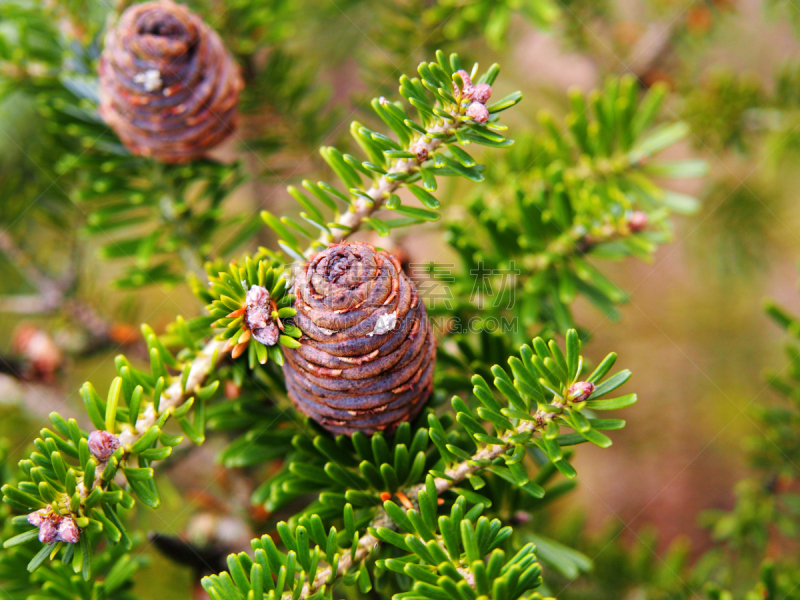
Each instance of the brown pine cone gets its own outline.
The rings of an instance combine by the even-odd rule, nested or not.
[[[131,6],[122,15],[117,25],[108,32],[99,65],[100,91],[100,116],[109,124],[132,153],[168,163],[184,163],[203,156],[231,134],[236,127],[238,98],[243,86],[239,68],[216,33],[203,22],[200,17],[170,0],[160,0]]]
[[[436,340],[427,319],[425,307],[411,281],[402,271],[396,258],[365,243],[343,242],[325,249],[305,265],[295,281],[296,309],[295,325],[304,333],[298,349],[285,349],[284,373],[290,397],[300,410],[334,433],[350,434],[359,431],[369,434],[379,431],[392,432],[398,424],[417,416],[431,392],[436,349]]]

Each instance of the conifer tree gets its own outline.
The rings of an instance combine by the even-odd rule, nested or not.
[[[566,114],[557,117],[527,106],[496,63],[471,61],[455,50],[473,38],[483,54],[500,47],[517,17],[581,42],[576,16],[590,9],[580,2],[512,1],[339,3],[261,1],[120,3],[10,0],[0,6],[0,101],[19,105],[37,140],[22,150],[40,165],[35,172],[7,170],[0,179],[6,199],[0,245],[36,289],[29,312],[67,316],[90,339],[78,352],[114,351],[114,376],[107,388],[87,381],[78,388],[82,411],[54,410],[14,468],[2,444],[0,594],[9,598],[135,598],[148,542],[171,560],[193,566],[203,594],[214,600],[358,598],[497,600],[551,597],[564,581],[583,580],[593,597],[617,597],[637,584],[652,598],[690,598],[694,587],[678,585],[621,544],[608,569],[618,573],[611,583],[589,576],[588,538],[555,539],[537,529],[533,516],[576,487],[575,455],[586,442],[607,450],[637,399],[624,356],[597,354],[573,305],[580,298],[614,321],[629,295],[602,272],[604,260],[648,259],[670,239],[674,215],[692,215],[700,202],[669,182],[706,176],[704,159],[665,159],[661,153],[689,137],[689,126],[664,107],[670,89],[639,74],[615,74],[592,93],[570,92]],[[668,569],[703,585],[707,599],[731,598],[728,586],[748,598],[800,598],[800,565],[793,559],[767,561],[773,527],[789,538],[797,528],[796,415],[790,408],[762,408],[759,415],[774,444],[755,447],[752,459],[763,474],[740,484],[735,510],[706,516],[719,546],[694,564],[676,551]],[[162,510],[168,475],[209,441],[221,466],[255,481],[241,514],[256,506],[267,517],[253,520],[250,547],[193,543],[143,531],[137,513]],[[323,57],[300,51],[342,17],[357,19],[364,11],[383,54],[348,48],[380,95],[366,101],[344,137],[334,131],[339,115],[315,73]],[[142,324],[138,343],[96,301],[110,281],[132,294],[186,284],[193,295],[166,326]],[[458,260],[446,278],[429,262],[431,281],[448,284],[447,302],[430,303],[391,240],[432,233]],[[21,374],[57,378],[62,356],[32,333],[21,337]],[[34,223],[60,231],[50,270],[39,268],[42,253],[27,241]],[[799,355],[794,348],[789,376],[772,376],[771,384],[796,405]],[[245,185],[264,193],[257,215],[236,208],[236,195]],[[795,318],[770,303],[768,313],[795,338],[800,328]],[[83,271],[92,246],[105,277],[89,282]],[[265,190],[285,183],[288,203],[275,202]],[[430,53],[402,73],[394,59]],[[735,132],[710,132],[722,145],[735,143]],[[707,105],[689,102],[684,112],[690,122]],[[298,159],[319,144],[318,159]]]

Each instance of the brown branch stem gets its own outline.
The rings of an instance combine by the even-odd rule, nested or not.
[[[10,296],[0,297],[0,310],[22,314],[46,314],[61,310],[81,326],[92,338],[88,351],[92,351],[105,344],[111,339],[111,325],[91,306],[83,301],[71,296],[69,291],[75,282],[76,270],[73,264],[69,271],[69,275],[61,280],[55,279],[42,271],[31,256],[19,247],[8,232],[0,232],[0,249],[38,291],[36,295]]]
[[[371,200],[362,197],[358,198],[348,211],[339,216],[335,221],[341,228],[333,227],[330,234],[322,233],[306,252],[307,257],[315,252],[314,247],[320,245],[326,247],[330,244],[340,242],[356,232],[367,218],[382,208],[387,198],[403,185],[403,181],[390,179],[391,174],[410,174],[424,162],[416,158],[398,159],[385,175],[381,175],[366,194]],[[451,113],[453,120],[442,119],[442,122],[429,128],[426,135],[421,134],[408,145],[419,156],[431,157],[437,148],[447,139],[447,135],[461,124],[461,116],[460,112]],[[429,135],[434,133],[437,137]]]
[[[119,434],[119,438],[123,447],[134,444],[165,413],[173,410],[182,404],[196,393],[211,372],[217,357],[227,345],[227,341],[212,339],[203,348],[192,361],[185,388],[182,384],[181,377],[177,376],[170,386],[163,391],[157,411],[152,403],[147,405],[138,418],[135,426],[129,426]]]

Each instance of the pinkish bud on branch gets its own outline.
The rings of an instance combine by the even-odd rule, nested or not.
[[[250,330],[253,337],[259,342],[267,346],[274,346],[278,341],[280,332],[278,327],[272,318],[272,310],[269,292],[263,286],[253,285],[247,293],[244,320],[245,324]]]
[[[629,230],[633,233],[638,233],[647,229],[649,222],[649,218],[646,212],[640,211],[634,211],[629,217],[627,222]]]
[[[568,388],[567,397],[567,401],[572,402],[582,402],[589,398],[595,389],[595,385],[592,383],[583,381],[574,383]]]
[[[491,96],[492,92],[491,85],[484,83],[474,86],[472,91],[471,98],[474,102],[478,102],[482,104],[485,104]]]
[[[39,528],[38,538],[40,542],[47,544],[54,542],[61,542],[75,544],[79,542],[81,530],[71,516],[65,516],[55,512],[52,506],[49,505],[45,508],[31,513],[26,517],[29,523]]]
[[[106,462],[120,446],[120,441],[117,436],[107,431],[97,430],[91,433],[88,438],[88,447],[93,456],[102,462]]]
[[[482,124],[487,122],[489,118],[489,114],[488,110],[482,103],[478,102],[472,102],[468,108],[466,112],[466,116],[472,119],[477,123]]]
[[[464,70],[458,70],[456,73],[461,79],[463,83],[463,87],[460,90],[455,80],[453,83],[453,87],[454,95],[458,96],[460,92],[463,98],[470,98],[473,89],[472,82],[470,75]]]
[[[80,538],[80,530],[74,520],[70,517],[63,517],[58,526],[58,531],[57,540],[67,543],[74,544],[78,543]]]

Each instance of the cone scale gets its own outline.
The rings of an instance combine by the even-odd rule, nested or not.
[[[351,434],[358,431],[370,434],[380,430],[390,433],[401,423],[417,416],[431,393],[436,349],[436,340],[427,319],[425,307],[413,284],[403,272],[396,258],[367,244],[354,242],[344,242],[332,246],[317,255],[304,265],[295,282],[296,310],[295,324],[303,333],[299,349],[285,349],[284,371],[289,396],[299,409],[333,433]]]

